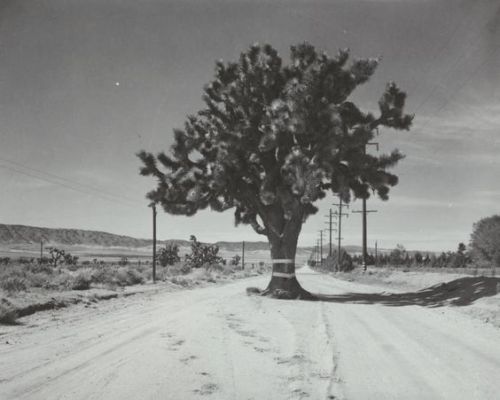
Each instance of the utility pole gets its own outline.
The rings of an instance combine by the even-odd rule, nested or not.
[[[337,223],[335,222],[333,222],[333,217],[334,215],[332,210],[330,207],[329,211],[329,215],[325,216],[328,217],[328,221],[326,222],[329,226],[328,230],[329,232],[329,254],[328,254],[331,258],[332,254],[332,231],[337,231],[337,229],[335,229],[331,226],[334,224],[337,225]]]
[[[377,210],[367,210],[366,203],[366,198],[362,198],[362,211],[353,211],[353,213],[362,213],[362,226],[363,224],[362,232],[363,230],[362,239],[363,265],[363,270],[366,271],[367,267],[368,256],[367,249],[367,213],[372,212],[377,212]],[[379,148],[379,143],[375,142],[367,142],[364,147],[364,154],[366,154],[366,146],[371,145],[375,145],[378,152]]]
[[[316,244],[316,265],[319,265],[319,239],[317,239]]]
[[[363,266],[363,270],[366,271],[367,267],[368,256],[367,247],[367,215],[368,213],[377,212],[377,210],[367,210],[366,207],[366,199],[363,199],[363,209],[360,211],[351,211],[354,213],[362,213],[362,226],[363,224],[362,231],[363,229],[362,236],[362,246]]]
[[[157,214],[156,207],[156,202],[155,204],[154,202],[149,205],[152,207],[153,213],[153,258],[152,263],[153,269],[152,273],[153,283],[157,282],[156,281],[156,229],[156,218]]]
[[[245,241],[242,241],[242,270],[244,270],[245,262]]]
[[[337,253],[338,259],[338,268],[340,267],[341,261],[341,244],[342,238],[341,234],[342,226],[342,218],[343,216],[347,217],[350,215],[346,213],[341,212],[343,207],[349,208],[349,204],[344,204],[341,197],[339,195],[339,203],[338,203],[331,204],[339,208],[337,210],[335,213],[338,219],[338,255]]]
[[[320,230],[320,265],[322,265],[323,259],[323,230]]]

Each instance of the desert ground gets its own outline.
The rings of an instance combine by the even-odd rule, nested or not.
[[[244,290],[249,286],[264,286],[269,278],[265,276],[239,280],[229,284],[174,292],[147,292],[130,297],[115,299],[90,306],[81,304],[64,309],[37,313],[20,319],[21,325],[0,326],[0,399],[6,399],[257,399],[420,399],[499,399],[498,378],[500,374],[500,333],[497,327],[460,311],[470,305],[454,306],[454,295],[436,298],[436,292],[410,295],[407,287],[391,287],[390,301],[384,301],[388,288],[381,280],[367,284],[339,279],[303,268],[298,273],[299,279],[308,290],[329,295],[328,300],[315,302],[279,300],[247,295]]]

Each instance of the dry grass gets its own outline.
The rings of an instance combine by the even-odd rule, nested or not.
[[[50,298],[55,292],[82,291],[94,288],[116,290],[116,288],[142,284],[152,280],[152,268],[150,264],[131,263],[127,265],[92,263],[77,266],[73,265],[69,266],[62,265],[55,268],[45,265],[25,263],[12,263],[0,266],[0,323],[14,323],[17,316],[15,310],[7,299],[22,299],[27,297],[26,293],[30,291],[34,295]],[[169,282],[181,287],[193,287],[209,283],[221,282],[258,275],[268,271],[268,267],[262,265],[249,267],[244,270],[233,266],[216,265],[205,268],[192,269],[182,263],[177,263],[176,265],[167,267],[157,266],[157,280]]]

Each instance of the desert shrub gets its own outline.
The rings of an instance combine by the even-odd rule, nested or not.
[[[221,267],[221,271],[223,275],[230,275],[235,273],[233,266],[229,265],[224,265]]]
[[[58,290],[71,289],[73,284],[74,278],[72,275],[67,272],[64,271],[54,275],[50,280],[45,288],[50,289],[54,289]]]
[[[219,248],[215,245],[211,245],[203,244],[197,241],[196,237],[193,234],[190,238],[191,244],[191,254],[186,254],[186,264],[193,268],[200,268],[204,266],[210,266],[216,264],[221,264],[223,260],[218,254]]]
[[[47,263],[43,263],[37,262],[39,263],[31,264],[27,269],[33,273],[41,273],[49,275],[53,273],[53,269],[51,265]]]
[[[354,267],[354,260],[344,248],[340,248],[340,265],[339,263],[338,250],[332,250],[332,256],[328,256],[325,260],[323,264],[323,268],[329,271],[339,271],[346,272],[351,271]]]
[[[241,258],[241,256],[240,255],[236,255],[232,257],[230,264],[234,266],[238,266],[240,262]]]
[[[204,268],[198,268],[200,269],[192,270],[194,271],[190,274],[190,278],[195,281],[202,281],[215,282],[214,278],[213,273]]]
[[[3,257],[1,258],[0,259],[0,265],[9,265],[10,261],[11,261],[10,257]]]
[[[190,265],[186,263],[176,263],[175,265],[171,266],[168,267],[165,272],[166,275],[169,276],[185,275],[191,273],[192,269]]]
[[[41,258],[37,258],[37,263],[43,265],[50,264],[50,259],[48,257],[42,256]]]
[[[50,277],[47,273],[41,272],[35,272],[37,273],[32,273],[27,276],[27,278],[30,287],[40,288],[44,288],[48,286],[50,281]]]
[[[5,324],[15,324],[18,316],[16,310],[7,302],[3,299],[2,299],[0,303],[0,323]]]
[[[128,264],[129,262],[127,257],[123,257],[118,261],[118,265],[123,266],[129,265]]]
[[[77,265],[79,257],[77,256],[73,256],[69,253],[65,253],[64,256],[64,263],[68,265]]]
[[[92,274],[88,271],[82,271],[75,276],[72,283],[71,284],[71,289],[74,290],[89,290],[92,282]]]
[[[126,286],[139,284],[144,283],[145,279],[138,271],[132,268],[128,268],[122,267],[117,270],[116,275],[116,283],[120,286]]]
[[[206,269],[210,271],[218,272],[222,272],[224,270],[225,266],[225,264],[221,263],[213,263],[211,264],[205,264],[202,266]]]
[[[78,270],[79,268],[80,267],[76,264],[69,264],[71,265],[66,265],[65,268],[66,269],[72,272],[74,272]]]
[[[161,248],[159,252],[158,259],[160,265],[165,266],[163,267],[173,265],[178,262],[180,261],[179,253],[179,249],[178,245],[167,243],[164,248]]]
[[[112,285],[116,283],[115,280],[114,275],[115,275],[114,271],[111,267],[109,268],[95,268],[92,270],[91,277],[92,283],[99,284],[110,284]]]
[[[191,285],[192,283],[192,281],[182,276],[175,276],[171,278],[171,282],[175,284],[179,285],[183,287],[187,287]]]
[[[10,293],[18,292],[27,290],[27,283],[25,278],[17,276],[10,276],[3,279],[0,283],[0,287],[7,292]]]
[[[389,262],[393,265],[400,265],[404,263],[406,263],[408,255],[404,246],[400,244],[397,244],[395,249],[391,251],[390,255],[389,256]]]

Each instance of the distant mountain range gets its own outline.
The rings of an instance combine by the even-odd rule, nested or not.
[[[6,247],[38,244],[43,241],[44,245],[61,246],[85,246],[108,247],[142,248],[152,246],[152,239],[142,239],[99,231],[76,229],[50,228],[16,225],[0,224],[0,245]],[[248,251],[269,251],[269,244],[265,241],[257,241],[255,242],[245,242],[245,249]],[[227,251],[240,251],[242,242],[232,242],[223,241],[214,243],[220,248]],[[157,242],[159,246],[169,243],[173,243],[183,247],[188,247],[191,243],[187,240],[172,239]],[[360,246],[346,245],[346,250],[351,253],[358,253],[362,250]],[[300,250],[307,251],[311,251],[313,247],[300,247]],[[325,256],[328,251],[328,244],[325,243],[323,249]],[[381,252],[386,252],[387,250],[380,249]],[[373,253],[373,248],[368,250]]]
[[[43,241],[44,245],[63,246],[87,246],[140,248],[152,246],[152,239],[140,239],[127,236],[98,231],[75,229],[51,228],[37,227],[21,225],[14,225],[0,224],[0,245],[6,246],[38,244]],[[245,247],[248,251],[261,250],[269,250],[269,246],[267,242],[246,242]],[[216,244],[222,249],[229,251],[238,251],[241,247],[241,242],[217,242]],[[186,247],[190,245],[190,241],[184,240],[173,239],[165,241],[157,241],[158,245],[163,245],[166,243],[174,243],[182,247]]]

